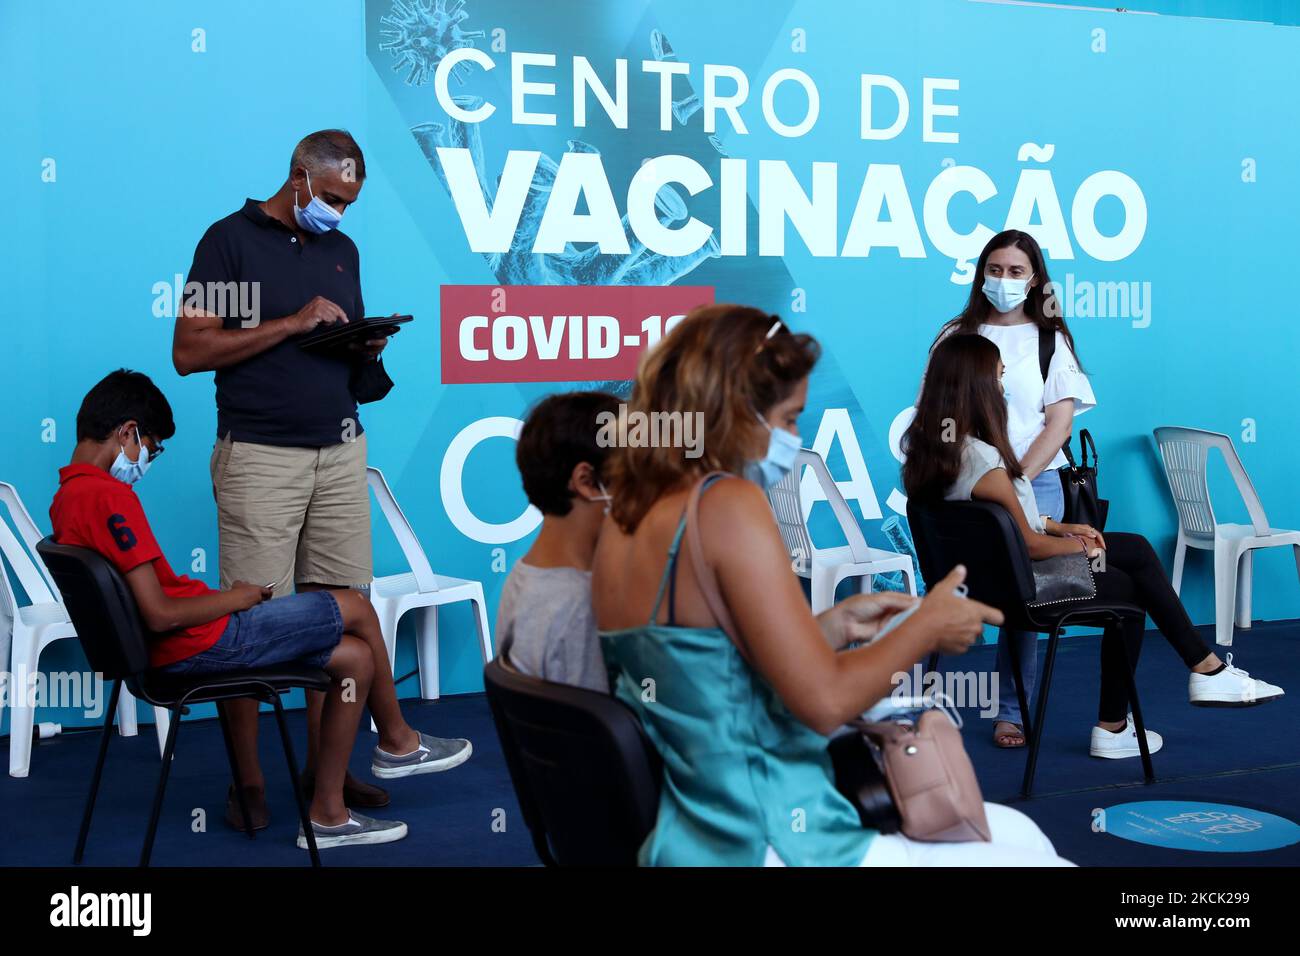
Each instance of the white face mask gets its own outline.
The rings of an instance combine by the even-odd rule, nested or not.
[[[1030,279],[1019,279],[986,277],[983,287],[983,292],[995,309],[1004,314],[1012,311],[1026,300]]]
[[[144,476],[150,466],[150,455],[147,447],[143,444],[137,427],[135,435],[139,450],[137,459],[133,461],[127,455],[123,445],[120,449],[118,455],[110,467],[110,474],[115,478],[129,485],[133,485]]]
[[[610,512],[610,504],[612,501],[612,497],[608,492],[603,483],[597,481],[601,494],[588,499],[588,501],[602,501],[606,503],[603,511],[607,516]]]

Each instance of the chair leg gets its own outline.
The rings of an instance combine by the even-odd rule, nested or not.
[[[819,614],[828,609],[834,604],[834,598],[838,582],[837,578],[830,567],[814,566],[811,571],[810,586],[810,598],[811,608],[814,615]]]
[[[1233,627],[1235,615],[1236,579],[1239,555],[1234,546],[1226,541],[1216,541],[1213,554],[1214,570],[1215,616],[1215,631],[1216,643],[1221,646],[1232,646],[1234,633]]]
[[[105,719],[96,762],[93,770],[91,784],[84,809],[73,859],[74,864],[81,863],[89,831],[98,789],[100,784],[109,742],[113,733],[114,717],[121,688],[121,680],[114,681],[108,705],[105,712]]]
[[[255,834],[250,812],[248,808],[242,780],[239,771],[228,721],[223,708],[218,702],[216,709],[233,780],[245,830],[250,840],[255,839]]]
[[[1185,567],[1185,563],[1188,547],[1180,530],[1177,537],[1171,580],[1172,588],[1176,595],[1180,594],[1182,580]]]
[[[9,774],[13,777],[26,777],[29,773],[33,738],[35,710],[33,706],[31,678],[39,669],[39,652],[36,638],[32,631],[19,622],[14,622],[9,660],[0,659],[0,667],[8,666],[10,673],[8,682],[9,714]],[[110,706],[109,719],[111,723],[113,711]]]
[[[163,754],[170,724],[171,713],[168,709],[161,707],[154,707],[155,721],[155,728],[157,737],[160,756]]]
[[[1136,684],[1136,663],[1130,657],[1129,665],[1125,670],[1128,697],[1138,741],[1145,782],[1148,785],[1156,782]],[[1123,628],[1122,621],[1112,626]],[[1127,644],[1125,644],[1125,652],[1127,655]]]
[[[1022,731],[1027,740],[1031,733],[1031,723],[1029,719],[1029,711],[1024,679],[1019,655],[1015,648],[1008,648],[1008,658],[1010,659],[1021,719]],[[1035,643],[1034,653],[1036,653],[1037,634],[1030,634]]]
[[[1035,712],[1021,792],[1021,798],[1028,799],[1031,795],[1038,754],[1044,727],[1048,696],[1061,629],[1059,625],[1052,630],[1050,635],[1041,677]]]
[[[138,717],[136,700],[129,690],[123,689],[120,694],[117,717],[118,721],[118,729],[121,736],[126,737],[133,737],[138,735]]]
[[[139,865],[142,868],[148,867],[160,817],[167,783],[181,720],[181,710],[178,706],[172,715],[162,758],[162,764],[145,840]]]
[[[483,657],[483,661],[485,665],[494,657],[491,639],[489,622],[486,609],[486,603],[480,587],[477,595],[471,602],[475,615],[475,619]]]
[[[296,761],[281,700],[278,694],[271,693],[271,702],[274,708],[291,782],[311,860],[312,867],[320,867],[321,863],[307,806],[304,800]]]
[[[907,585],[907,593],[913,596],[917,596],[918,592],[915,571],[911,568],[900,570]]]
[[[416,648],[418,669],[421,692],[421,698],[434,701],[440,697],[440,677],[438,607],[434,605],[420,609],[418,616]]]
[[[1252,593],[1253,551],[1247,550],[1241,555],[1239,568],[1237,576],[1235,625],[1239,628],[1250,629],[1252,621]]]

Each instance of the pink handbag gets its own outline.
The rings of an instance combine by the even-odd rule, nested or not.
[[[970,759],[965,750],[958,726],[944,709],[926,709],[916,721],[884,721],[860,725],[861,731],[876,748],[883,764],[885,780],[902,820],[902,832],[911,839],[929,842],[989,842],[990,834],[981,790]]]

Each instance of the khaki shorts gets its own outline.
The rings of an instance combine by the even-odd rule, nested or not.
[[[238,579],[255,585],[274,582],[276,597],[290,592],[290,584],[317,584],[338,587],[367,587],[372,579],[370,507],[366,470],[366,437],[364,433],[354,441],[316,449],[231,441],[229,435],[215,443],[210,468],[218,515],[220,580],[225,589]]]

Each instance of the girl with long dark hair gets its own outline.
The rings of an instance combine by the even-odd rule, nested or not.
[[[917,500],[987,500],[1003,506],[1017,522],[1032,561],[1083,550],[1094,558],[1105,552],[1103,569],[1096,574],[1096,603],[1127,603],[1143,608],[1190,669],[1189,696],[1191,704],[1209,706],[1249,706],[1282,696],[1281,688],[1250,677],[1248,673],[1220,660],[1203,641],[1174,592],[1154,551],[1142,535],[1118,532],[1102,535],[1090,527],[1044,518],[1008,435],[1008,415],[1003,393],[1004,364],[997,346],[981,335],[955,333],[935,345],[913,421],[903,437],[904,463],[901,476],[908,497]],[[1092,731],[1089,753],[1098,757],[1119,758],[1139,755],[1136,733],[1129,720],[1125,668],[1138,659],[1145,622],[1126,622],[1122,638],[1118,632],[1103,637],[1101,690],[1097,724]],[[1160,735],[1147,730],[1151,753],[1163,746]],[[1029,648],[1036,656],[1036,641]]]

